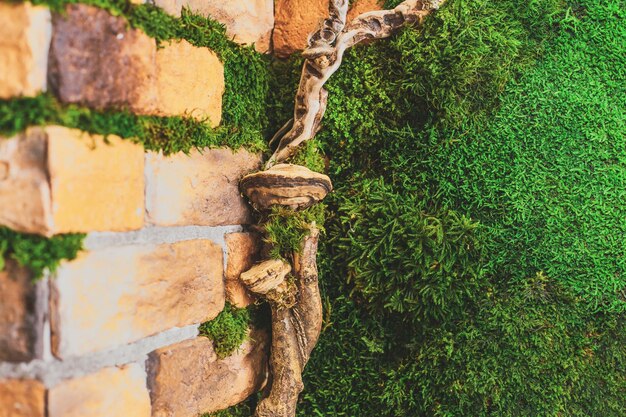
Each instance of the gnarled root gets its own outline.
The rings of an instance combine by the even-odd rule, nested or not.
[[[270,367],[272,379],[269,395],[258,404],[255,417],[291,417],[295,416],[298,397],[303,388],[302,372],[319,337],[322,323],[322,306],[318,283],[318,277],[316,259],[319,232],[315,225],[311,225],[309,235],[304,238],[301,252],[293,255],[293,268],[297,291],[295,295],[295,305],[290,308],[286,308],[274,302],[270,301],[272,313],[272,341],[270,361]]]

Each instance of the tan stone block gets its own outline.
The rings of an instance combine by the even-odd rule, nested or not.
[[[156,78],[158,101],[156,114],[170,116],[186,114],[200,120],[209,119],[211,125],[216,126],[220,125],[222,110],[222,96],[225,90],[224,69],[222,64],[215,53],[208,49],[195,47],[186,40],[165,44],[164,48],[158,50],[156,56]]]
[[[144,210],[144,152],[141,146],[113,135],[108,136],[105,140],[102,136],[88,135],[76,130],[59,127],[49,127],[45,129],[48,136],[48,165],[52,197],[53,224],[55,232],[83,232],[97,230],[108,230],[123,231],[139,229],[143,226]]]
[[[34,380],[4,380],[0,382],[0,417],[45,417],[45,388],[41,382]]]
[[[236,404],[261,389],[266,380],[269,339],[266,333],[259,331],[253,331],[249,340],[245,342],[235,354],[219,361],[208,338],[201,337],[159,349],[149,355],[147,363],[152,404],[152,417],[196,417],[201,414],[223,409]]]
[[[37,306],[37,287],[31,280],[31,274],[27,268],[19,267],[16,262],[7,259],[4,271],[0,271],[0,361],[18,362],[23,361],[29,361],[40,355],[41,347],[38,343],[43,332],[42,318],[38,317]]]
[[[273,0],[248,0],[244,1],[238,0],[155,0],[155,4],[164,9],[167,13],[179,17],[184,6],[193,12],[216,20],[226,26],[227,35],[236,42],[249,45],[254,43],[256,50],[263,53],[269,50],[271,34],[274,24],[274,9]]]
[[[188,155],[180,153],[166,157],[159,153],[148,153],[146,159],[146,205],[148,222],[161,226],[201,225],[208,226],[232,225],[252,222],[252,218],[250,208],[239,192],[238,183],[242,176],[260,167],[260,156],[243,150],[235,152],[225,148],[201,151],[194,150]]]
[[[261,239],[257,234],[251,233],[230,233],[225,235],[225,241],[227,248],[227,264],[225,278],[226,297],[229,302],[239,308],[243,308],[251,304],[255,299],[253,295],[248,291],[240,280],[241,273],[246,271],[251,268],[258,259],[261,246]]]
[[[273,53],[278,56],[285,57],[297,51],[303,50],[306,47],[309,34],[314,30],[320,22],[328,16],[328,0],[276,0],[275,5],[275,24],[272,38],[273,44]]]
[[[215,317],[224,307],[223,260],[221,247],[209,240],[192,240],[170,244],[116,247],[81,254],[76,261],[63,263],[51,285],[51,320],[53,353],[61,358],[107,349],[135,341],[171,328],[202,323]]]
[[[150,417],[151,413],[150,399],[146,386],[146,373],[143,367],[138,364],[131,364],[121,367],[104,368],[96,373],[63,382],[50,390],[48,394],[48,417],[119,417],[123,416],[142,417]]]
[[[272,38],[274,54],[280,57],[285,57],[297,51],[303,50],[307,45],[308,36],[314,31],[322,20],[328,17],[329,0],[277,0],[275,4],[275,25]],[[347,18],[348,22],[360,14],[370,11],[381,10],[384,2],[380,0],[356,0],[348,12]]]
[[[51,34],[51,19],[49,10],[45,7],[35,6],[29,3],[20,3],[0,2],[0,98],[5,99],[18,96],[33,96],[46,89],[48,53]]]
[[[66,14],[53,16],[54,33],[52,38],[50,52],[50,84],[56,95],[65,103],[78,103],[99,109],[110,108],[129,108],[137,114],[164,116],[190,116],[200,120],[209,119],[212,126],[217,126],[221,121],[222,99],[225,84],[223,65],[210,49],[194,47],[186,41],[173,42],[157,49],[156,41],[137,29],[132,29],[124,18],[112,16],[106,10],[80,4],[66,6]]]
[[[0,223],[19,231],[49,235],[58,233],[100,231],[123,231],[139,229],[143,226],[144,208],[144,152],[141,146],[112,135],[105,139],[98,135],[89,135],[78,130],[55,126],[32,128],[14,138],[0,140],[0,161],[5,167],[6,175],[0,181]]]

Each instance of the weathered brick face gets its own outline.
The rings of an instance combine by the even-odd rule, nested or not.
[[[201,120],[209,119],[211,126],[218,126],[221,120],[222,98],[225,86],[223,66],[215,54],[207,48],[197,48],[185,40],[163,44],[158,50],[156,41],[137,29],[131,29],[125,19],[112,16],[106,11],[95,7],[77,4],[68,6],[65,14],[58,14],[53,17],[53,34],[50,51],[50,87],[63,102],[82,104],[99,109],[116,108],[129,108],[137,114],[167,116],[191,116]]]
[[[236,353],[226,359],[218,360],[209,339],[202,337],[159,349],[151,354],[147,362],[152,403],[152,417],[196,417],[200,414],[219,410],[241,402],[262,387],[266,380],[268,339],[264,332],[255,331]]]
[[[172,226],[195,225],[209,226],[230,225],[250,223],[253,218],[249,207],[239,192],[238,182],[245,174],[260,167],[260,156],[243,150],[234,152],[229,149],[213,149],[215,150],[193,151],[189,154],[180,153],[170,156],[164,156],[159,153],[148,152],[146,163],[146,190],[147,218],[150,223],[160,226]]]
[[[0,272],[0,293],[1,297],[0,304],[0,361],[19,362],[28,361],[37,357],[41,350],[39,336],[42,332],[42,320],[37,309],[37,287],[31,283],[31,274],[26,268],[18,266],[15,261],[7,260],[5,270]]]
[[[46,417],[45,410],[45,387],[41,382],[34,380],[15,380],[9,379],[7,380],[0,380],[0,417]]]
[[[46,90],[47,63],[51,32],[50,12],[46,7],[33,6],[29,3],[20,3],[0,2],[0,98],[5,99],[21,96],[32,96]]]
[[[251,304],[255,299],[253,295],[248,291],[240,280],[241,273],[250,269],[259,258],[259,254],[261,247],[261,239],[259,235],[254,233],[231,233],[224,236],[227,249],[227,263],[225,281],[226,297],[230,303],[239,308],[244,308]]]
[[[83,253],[77,260],[64,264],[51,284],[52,292],[51,310],[53,351],[56,356],[64,358],[112,348],[152,335],[170,328],[202,323],[215,317],[224,307],[223,261],[221,248],[209,240],[191,240],[170,244],[121,247]]]
[[[54,126],[42,128],[34,127],[10,139],[0,139],[0,160],[8,172],[0,183],[0,223],[19,231],[49,235],[61,233],[106,230],[124,231],[138,229],[143,225],[144,213],[144,155],[142,147],[112,135],[105,139],[98,135],[90,135],[77,130]]]

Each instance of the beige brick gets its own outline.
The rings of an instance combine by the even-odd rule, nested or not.
[[[209,119],[212,126],[217,126],[221,119],[222,96],[224,91],[224,72],[222,64],[214,53],[208,49],[195,47],[184,41],[163,44],[163,49],[157,49],[156,41],[137,29],[132,29],[124,18],[111,16],[107,11],[90,6],[76,4],[67,6],[66,14],[53,16],[54,33],[52,37],[50,52],[50,87],[64,103],[78,103],[99,109],[125,107],[139,114],[164,116],[187,115],[202,120]]]
[[[45,417],[45,388],[41,382],[34,380],[0,380],[0,417]]]
[[[251,304],[254,300],[253,295],[247,291],[240,279],[241,273],[246,271],[251,268],[258,259],[260,250],[260,238],[257,234],[251,233],[231,233],[225,235],[225,241],[227,248],[227,264],[225,278],[226,297],[229,302],[237,307],[242,308]]]
[[[275,0],[275,25],[272,38],[274,55],[285,57],[297,51],[301,51],[306,47],[309,34],[316,29],[320,21],[328,17],[329,0]],[[370,11],[381,10],[383,6],[383,0],[356,0],[348,12],[347,21],[351,20],[358,15]]]
[[[235,354],[219,361],[208,338],[201,337],[163,348],[151,353],[147,362],[152,405],[152,417],[196,417],[201,414],[223,409],[243,401],[247,397],[261,389],[266,380],[269,339],[266,333],[255,330],[248,341],[243,344]]]
[[[18,96],[33,96],[46,89],[48,53],[51,34],[51,23],[50,12],[46,7],[34,6],[29,3],[18,3],[0,2],[0,98],[5,99]]]
[[[19,267],[15,261],[6,260],[5,270],[0,272],[0,361],[8,361],[13,362],[28,361],[40,355],[41,348],[39,341],[43,331],[42,320],[38,317],[37,304],[37,286],[31,282],[31,273],[25,268]]]
[[[51,285],[51,318],[53,353],[60,358],[113,348],[171,328],[201,323],[215,317],[224,307],[223,261],[221,247],[208,240],[191,240],[170,244],[117,247],[82,253],[76,261],[63,263]]]
[[[236,42],[249,45],[254,43],[257,51],[266,53],[269,49],[271,34],[274,24],[274,0],[248,0],[244,1],[238,0],[155,0],[155,4],[174,16],[180,16],[182,8],[185,7],[195,13],[210,17],[218,21],[226,26],[227,35]]]
[[[159,153],[148,153],[146,160],[146,205],[148,222],[161,226],[200,225],[208,226],[229,225],[248,223],[252,221],[250,208],[238,191],[238,182],[242,176],[260,167],[260,156],[243,150],[236,152],[226,149],[214,149],[201,152],[194,150],[188,155],[181,153],[166,157]]]
[[[141,146],[115,136],[109,136],[105,139],[98,135],[89,135],[77,130],[54,126],[43,128],[32,128],[13,138],[0,140],[0,163],[7,165],[5,179],[0,181],[0,223],[19,231],[48,235],[71,232],[135,230],[142,227],[144,212],[144,152]]]
[[[200,120],[208,118],[212,126],[220,125],[222,110],[222,96],[225,90],[224,69],[216,54],[209,49],[195,47],[184,40],[167,44],[163,48],[158,50],[156,56],[156,79],[158,99],[156,110],[146,112],[161,115],[171,116],[186,114]]]
[[[119,417],[123,416],[134,417],[150,417],[151,413],[149,394],[146,385],[146,374],[144,368],[138,364],[131,364],[119,368],[115,367],[101,370],[96,373],[63,382],[51,389],[48,394],[48,417]]]

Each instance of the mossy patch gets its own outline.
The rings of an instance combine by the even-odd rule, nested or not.
[[[271,211],[268,215],[264,223],[265,234],[264,241],[271,246],[270,257],[290,259],[293,252],[300,252],[303,239],[310,231],[309,225],[313,223],[323,232],[326,208],[322,202],[309,208],[297,211],[287,208],[276,206],[272,207]]]
[[[227,357],[234,353],[246,339],[251,321],[251,315],[249,310],[245,308],[241,309],[236,308],[227,302],[225,307],[216,318],[200,325],[199,329],[200,335],[210,338],[213,342],[215,351],[219,360]]]
[[[51,238],[47,238],[35,235],[20,233],[11,230],[5,227],[0,227],[0,270],[4,269],[4,258],[10,258],[16,260],[19,265],[29,268],[32,272],[34,281],[40,279],[46,270],[53,273],[59,265],[62,260],[71,260],[75,258],[77,254],[81,249],[84,235],[78,234],[59,235]]]

